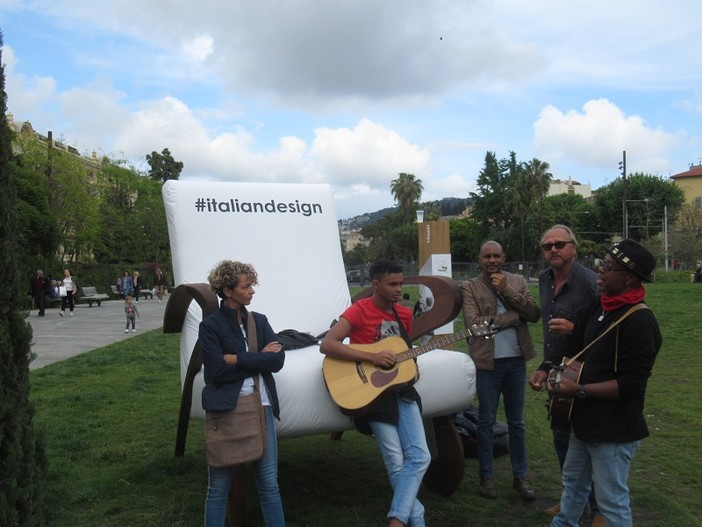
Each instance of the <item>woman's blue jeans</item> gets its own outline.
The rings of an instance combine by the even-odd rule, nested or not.
[[[414,527],[425,527],[424,508],[417,496],[422,480],[431,460],[426,440],[421,414],[417,403],[397,397],[399,419],[397,425],[374,421],[369,422],[382,455],[391,486],[394,491],[388,518],[396,518],[405,524]]]
[[[262,457],[252,464],[253,472],[260,500],[262,514],[266,527],[284,527],[285,523],[282,502],[279,490],[277,474],[278,461],[277,450],[277,440],[275,430],[275,421],[270,406],[265,406],[268,433],[267,444]],[[228,497],[232,478],[232,467],[217,468],[208,466],[208,486],[205,510],[205,527],[225,527]]]
[[[588,499],[590,487],[593,482],[600,512],[604,517],[607,527],[632,527],[629,491],[627,483],[630,466],[634,455],[641,441],[626,443],[585,443],[571,436],[562,475],[563,490],[559,514],[553,520],[552,527],[577,527],[579,518]]]
[[[476,382],[476,390],[479,401],[479,414],[477,434],[477,444],[480,478],[493,478],[493,456],[494,428],[501,394],[504,399],[504,410],[508,425],[509,439],[509,452],[514,477],[524,477],[527,473],[526,439],[524,414],[526,378],[526,366],[523,357],[495,359],[493,370],[477,369]]]

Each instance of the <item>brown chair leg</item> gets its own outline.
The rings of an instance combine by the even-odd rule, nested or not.
[[[232,468],[232,479],[228,499],[228,515],[230,527],[246,527],[247,521],[247,508],[245,468],[242,464],[242,466],[236,466]]]
[[[436,447],[438,455],[431,463],[424,477],[423,482],[430,490],[445,496],[450,496],[458,489],[463,480],[465,461],[462,442],[453,422],[448,416],[442,416],[433,419]]]

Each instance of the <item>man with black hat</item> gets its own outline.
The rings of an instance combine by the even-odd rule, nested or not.
[[[627,527],[633,525],[627,481],[631,461],[642,440],[649,435],[643,413],[644,397],[649,377],[662,341],[657,319],[643,302],[645,294],[642,281],[652,282],[656,259],[644,246],[630,239],[625,239],[609,248],[600,266],[597,283],[601,295],[599,303],[594,305],[586,322],[575,327],[575,333],[580,349],[565,354],[568,367],[559,376],[551,376],[547,384],[547,391],[560,402],[572,400],[571,438],[562,474],[563,490],[560,511],[553,520],[552,527],[575,527],[587,501],[590,485],[594,484],[599,508],[608,526]]]

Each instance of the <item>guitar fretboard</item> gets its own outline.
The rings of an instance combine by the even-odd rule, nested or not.
[[[425,353],[441,347],[446,346],[468,337],[481,337],[488,338],[495,334],[497,330],[491,326],[485,325],[486,326],[476,327],[452,334],[436,337],[426,344],[408,349],[404,352],[396,354],[396,358],[397,362],[402,362],[406,360],[413,359]]]

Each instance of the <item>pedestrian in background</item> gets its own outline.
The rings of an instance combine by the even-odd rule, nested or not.
[[[140,292],[142,287],[142,281],[140,275],[138,271],[134,271],[132,280],[133,282],[134,300],[137,304],[139,301]]]
[[[136,318],[139,317],[138,307],[132,302],[132,297],[128,295],[125,299],[124,310],[126,317],[126,322],[125,333],[128,333],[129,327],[131,323],[132,328],[132,332],[136,332],[135,325]]]
[[[133,281],[131,276],[130,276],[128,271],[124,271],[122,278],[120,280],[120,291],[125,299],[133,294],[133,290],[134,286]]]
[[[158,302],[162,302],[166,286],[166,279],[163,273],[160,268],[157,268],[155,275],[155,283],[157,292]]]
[[[78,287],[69,270],[70,269],[64,269],[64,277],[60,285],[65,288],[65,295],[62,299],[61,309],[59,313],[61,317],[63,317],[67,306],[69,309],[69,316],[73,317],[74,311],[74,298],[77,292]]]
[[[30,294],[33,298],[39,311],[38,316],[45,316],[45,306],[46,296],[49,292],[51,284],[48,278],[44,274],[43,270],[40,269],[36,271],[36,275],[32,280],[30,286]]]

